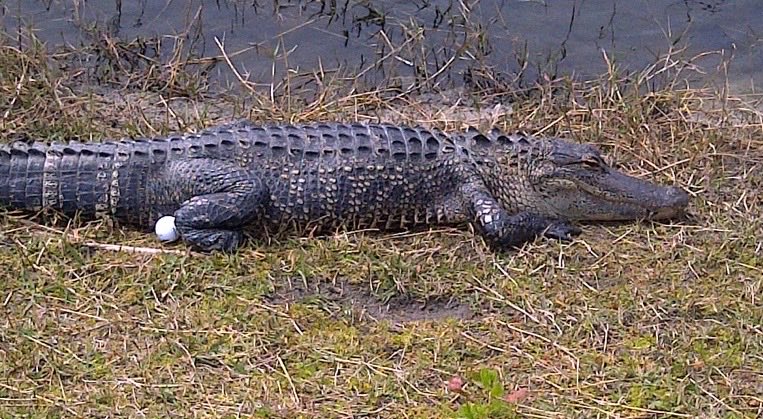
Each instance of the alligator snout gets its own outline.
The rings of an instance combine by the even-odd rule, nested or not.
[[[648,218],[653,220],[668,219],[681,215],[685,210],[689,203],[689,194],[677,187],[664,187],[653,197],[652,202],[656,203]]]
[[[593,221],[621,221],[645,219],[661,220],[679,217],[685,210],[689,203],[689,195],[680,188],[671,186],[664,186],[631,176],[614,169],[607,169],[595,177],[588,177],[581,180],[577,185],[582,185],[577,192],[572,192],[566,195],[565,199],[557,199],[556,205],[557,214],[568,219],[573,219]]]

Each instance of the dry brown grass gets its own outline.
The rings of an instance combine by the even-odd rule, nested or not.
[[[0,416],[358,417],[452,417],[455,410],[468,417],[760,417],[763,413],[763,229],[760,215],[763,162],[763,116],[756,105],[722,91],[673,83],[669,76],[690,67],[685,61],[668,59],[626,82],[614,67],[598,81],[553,80],[523,91],[508,91],[493,80],[488,91],[428,95],[361,90],[345,78],[326,75],[299,92],[293,79],[263,93],[251,84],[236,95],[209,95],[202,80],[181,54],[167,62],[149,60],[129,68],[116,65],[134,45],[105,42],[91,53],[111,56],[111,73],[60,67],[74,52],[52,55],[29,39],[21,49],[7,42],[0,46],[0,129],[5,139],[27,136],[54,139],[160,134],[172,130],[194,129],[242,117],[258,120],[384,120],[458,129],[468,125],[519,128],[596,143],[631,173],[682,186],[692,194],[691,217],[681,222],[584,226],[584,236],[570,244],[539,240],[514,253],[494,254],[469,231],[449,229],[398,235],[363,233],[251,243],[234,255],[195,255],[176,245],[173,252],[114,252],[102,245],[159,246],[152,237],[103,223],[54,223],[46,227],[14,214],[0,215]],[[87,75],[110,76],[95,88],[81,82]],[[465,381],[462,389],[452,380],[457,375]]]

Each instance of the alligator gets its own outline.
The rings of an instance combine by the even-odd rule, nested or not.
[[[48,209],[89,220],[107,216],[120,223],[150,230],[161,217],[173,216],[179,236],[191,247],[207,251],[234,251],[241,243],[246,229],[256,235],[287,231],[302,233],[328,232],[346,229],[406,230],[419,226],[471,224],[488,245],[502,249],[517,247],[540,236],[569,241],[582,232],[575,222],[658,220],[680,216],[689,203],[688,194],[677,187],[657,185],[625,174],[607,164],[594,146],[551,137],[537,137],[520,133],[506,134],[496,129],[485,133],[473,128],[455,134],[421,127],[363,123],[262,124],[240,121],[196,132],[152,138],[56,143],[18,141],[0,146],[0,207],[33,212]]]

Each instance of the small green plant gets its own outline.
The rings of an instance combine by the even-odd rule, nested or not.
[[[452,417],[461,419],[513,418],[518,417],[513,405],[510,401],[515,398],[511,395],[507,397],[505,389],[498,371],[494,369],[483,368],[473,375],[472,380],[478,389],[471,393],[459,390],[469,401],[461,405],[458,410],[452,413]]]

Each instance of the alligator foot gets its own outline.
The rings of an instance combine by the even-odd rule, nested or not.
[[[235,250],[243,240],[243,228],[258,217],[269,194],[265,185],[256,177],[234,163],[208,158],[189,158],[171,162],[160,178],[168,190],[178,190],[191,198],[186,200],[174,211],[175,225],[183,240],[202,251],[212,251],[217,250],[229,252]]]
[[[490,215],[479,217],[477,223],[478,229],[489,245],[501,249],[521,247],[525,243],[533,240],[537,237],[542,235],[548,238],[564,241],[571,241],[573,237],[580,234],[581,230],[565,221],[551,219],[531,213],[520,213],[512,216],[500,208],[500,211],[494,212]]]
[[[575,236],[581,233],[580,229],[564,220],[553,219],[527,211],[511,215],[488,193],[480,188],[478,184],[473,183],[464,191],[470,203],[469,212],[472,216],[476,229],[491,247],[502,249],[519,247],[525,243],[534,239],[538,236],[543,235],[549,238],[565,241],[570,241]]]
[[[547,227],[543,233],[545,237],[567,242],[572,241],[574,237],[579,235],[583,232],[581,229],[564,220],[559,220],[555,221],[552,221]]]
[[[191,245],[204,251],[216,251],[231,252],[238,248],[243,239],[243,233],[240,231],[216,229],[200,229],[186,228],[182,235],[183,239]]]

